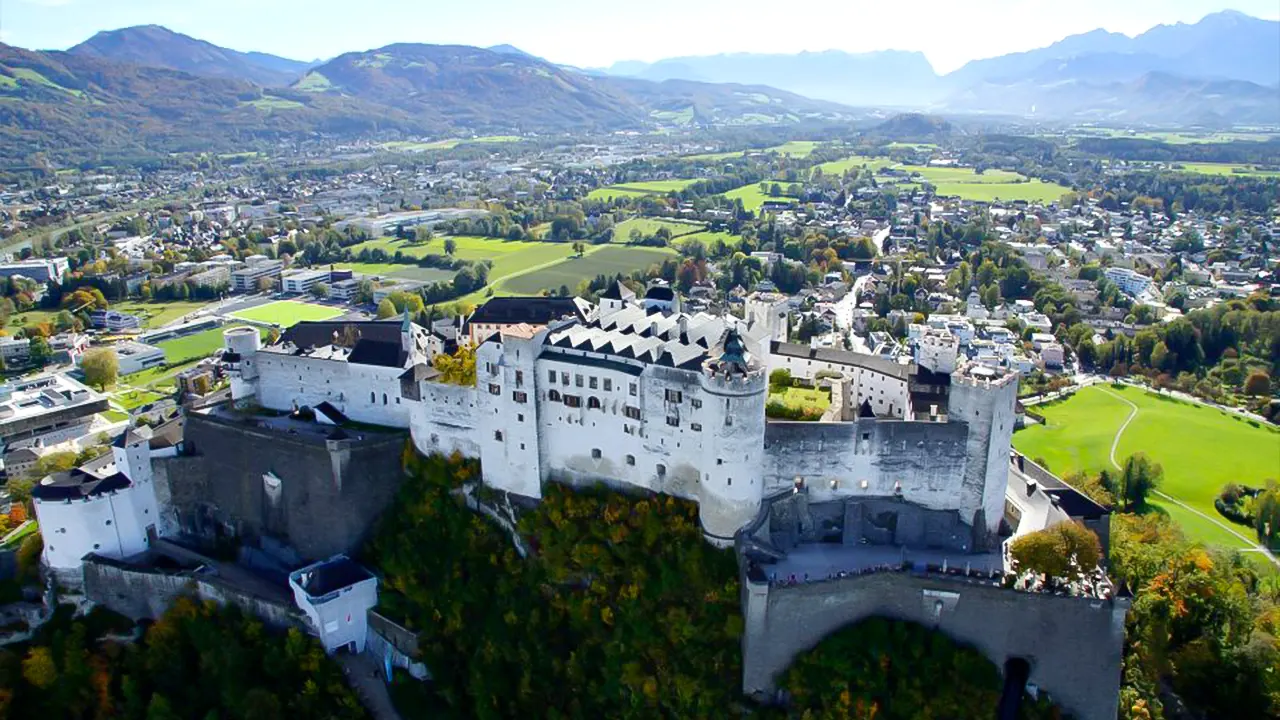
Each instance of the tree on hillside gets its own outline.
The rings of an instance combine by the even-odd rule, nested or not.
[[[88,351],[81,360],[81,367],[87,383],[102,390],[116,382],[119,370],[119,361],[117,353],[113,350],[108,348],[101,348]]]
[[[452,238],[446,238],[443,243],[443,247],[447,255],[452,256],[454,255],[457,248],[457,242]]]
[[[1131,512],[1145,507],[1148,495],[1160,484],[1164,473],[1160,464],[1152,462],[1144,453],[1137,453],[1126,459],[1120,474],[1111,478],[1111,483],[1108,488],[1126,510]]]
[[[378,304],[377,311],[377,319],[388,319],[394,317],[396,314],[396,308],[389,298],[385,298]]]
[[[310,292],[313,296],[320,299],[324,299],[329,297],[330,289],[328,284],[321,282],[311,286]]]
[[[585,245],[582,241],[577,241],[572,244],[572,248],[576,255],[580,257],[584,254],[585,250]]]

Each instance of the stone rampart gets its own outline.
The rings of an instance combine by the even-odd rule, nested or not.
[[[1116,718],[1127,599],[1103,600],[1021,592],[996,586],[987,581],[897,572],[881,572],[821,582],[772,587],[765,581],[744,576],[743,684],[745,693],[771,696],[781,676],[797,657],[840,628],[872,616],[892,617],[934,628],[957,641],[975,647],[1002,668],[1009,659],[1024,658],[1032,668],[1028,679],[1079,720],[1112,720]]]
[[[165,527],[177,528],[178,533],[209,546],[229,536],[252,543],[265,535],[293,548],[305,559],[319,559],[353,551],[393,498],[403,478],[401,456],[408,434],[401,432],[364,433],[362,437],[336,440],[297,434],[192,413],[185,426],[183,456],[154,460],[158,497],[166,507]]]

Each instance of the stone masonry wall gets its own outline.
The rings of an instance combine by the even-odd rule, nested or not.
[[[821,639],[844,626],[875,615],[896,618],[932,627],[960,642],[978,648],[1001,669],[1009,658],[1025,658],[1031,665],[1030,680],[1079,720],[1115,720],[1127,600],[1097,600],[1018,592],[989,585],[898,573],[884,573],[778,588],[743,578],[745,632],[743,638],[744,692],[769,694],[796,656],[814,647]]]
[[[338,553],[354,551],[382,511],[392,501],[402,479],[401,455],[407,435],[403,433],[376,434],[361,440],[328,442],[192,414],[187,420],[184,440],[188,456],[155,460],[157,494],[168,502],[166,522],[181,534],[207,542],[215,540],[219,531],[251,541],[266,535],[289,546],[306,559],[324,559]],[[279,480],[265,481],[267,473]]]

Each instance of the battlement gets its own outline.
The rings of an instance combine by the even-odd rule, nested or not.
[[[720,394],[751,395],[765,392],[767,388],[767,375],[764,368],[752,368],[742,371],[725,372],[711,362],[704,365],[699,381],[701,386],[710,392]]]
[[[1015,372],[992,368],[975,363],[966,363],[954,371],[951,376],[952,385],[962,385],[984,389],[998,389],[1017,383],[1019,375]]]

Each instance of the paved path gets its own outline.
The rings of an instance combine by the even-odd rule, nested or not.
[[[1262,553],[1275,567],[1280,568],[1280,561],[1269,550],[1225,523],[1183,502],[1158,490],[1153,490],[1154,494],[1164,500],[1172,503],[1214,524],[1249,545],[1247,551]],[[1103,392],[1124,403],[1131,408],[1129,415],[1114,436],[1110,451],[1109,459],[1112,465],[1118,470],[1123,470],[1121,464],[1117,462],[1116,453],[1120,439],[1126,429],[1139,413],[1139,408],[1128,399],[1105,388],[1098,388]]]
[[[376,720],[401,720],[401,717],[393,705],[379,666],[368,653],[354,655],[341,651],[334,656],[342,667],[348,682],[354,689],[364,706]]]

